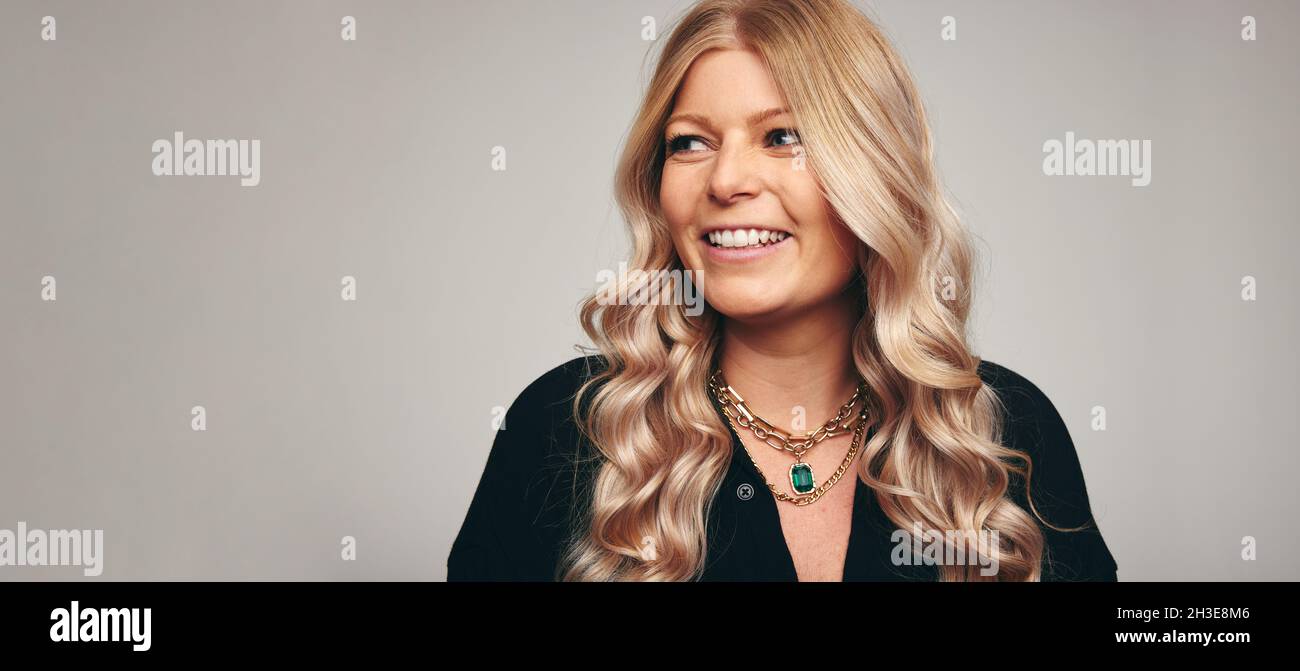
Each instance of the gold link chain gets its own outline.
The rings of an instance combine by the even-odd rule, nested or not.
[[[746,405],[742,396],[726,384],[718,368],[710,377],[709,388],[729,424],[738,435],[742,426],[770,447],[792,453],[799,464],[804,453],[823,440],[852,431],[853,437],[847,455],[834,474],[813,491],[803,496],[792,496],[780,491],[764,478],[765,483],[777,499],[803,506],[815,502],[839,480],[851,465],[861,446],[861,441],[869,416],[865,383],[860,383],[853,396],[841,406],[838,413],[812,433],[799,436],[787,434],[756,415]],[[763,471],[746,448],[747,454],[760,475]],[[856,412],[852,411],[860,402],[863,406]]]

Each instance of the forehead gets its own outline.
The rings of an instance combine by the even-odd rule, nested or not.
[[[758,55],[751,51],[738,49],[714,49],[701,54],[690,66],[676,97],[673,111],[707,115],[716,121],[740,120],[756,111],[782,105],[783,96]]]

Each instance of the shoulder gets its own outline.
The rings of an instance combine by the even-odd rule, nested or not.
[[[1059,467],[1050,471],[1040,466],[1079,463],[1077,451],[1062,417],[1055,405],[1038,385],[1011,368],[983,359],[979,365],[980,378],[996,395],[1000,406],[1002,422],[1001,443],[1023,453],[1033,460],[1035,486],[1045,476],[1066,476]]]
[[[1003,439],[1013,447],[1034,456],[1058,457],[1063,456],[1077,456],[1061,414],[1045,392],[1036,384],[1018,372],[1006,366],[987,360],[981,360],[978,371],[983,382],[993,390],[1001,406],[1003,421]]]
[[[585,383],[607,367],[604,357],[595,354],[572,358],[550,369],[525,386],[510,406],[500,427],[489,458],[489,468],[498,468],[523,487],[526,494],[531,496],[537,489],[547,493],[556,490],[560,484],[575,485],[594,464],[594,454],[580,429],[574,401]],[[545,494],[535,504],[546,509],[555,503],[553,495]],[[590,406],[589,394],[583,398],[583,408]]]
[[[491,451],[489,468],[495,467],[504,471],[508,480],[517,483],[537,521],[547,520],[547,526],[562,526],[580,496],[578,490],[589,478],[598,461],[578,425],[574,402],[583,385],[606,368],[604,356],[589,355],[572,358],[550,369],[525,386],[508,409]],[[583,397],[584,408],[589,404],[589,397]]]
[[[588,355],[573,358],[550,369],[526,385],[507,410],[505,423],[507,427],[514,423],[536,427],[540,424],[555,424],[572,417],[573,401],[582,385],[606,367],[604,356]]]
[[[489,467],[505,471],[512,477],[533,480],[566,465],[571,466],[580,449],[581,436],[573,402],[582,386],[604,368],[604,357],[591,355],[576,357],[555,366],[528,383],[510,404],[500,425],[489,458]],[[584,398],[584,407],[590,402]]]
[[[576,357],[550,369],[525,386],[511,404],[497,430],[470,506],[448,557],[448,580],[525,580],[548,581],[556,578],[557,559],[564,540],[568,537],[582,479],[579,466],[582,442],[574,419],[572,402],[582,384],[600,369],[601,357]]]
[[[978,372],[984,383],[992,387],[1008,410],[1014,409],[1020,412],[1040,413],[1046,410],[1046,406],[1052,405],[1045,393],[1035,384],[1011,368],[983,358],[978,365]]]
[[[1030,476],[1027,489],[1021,476],[1013,475],[1009,494],[1043,529],[1048,544],[1044,580],[1115,580],[1116,563],[1101,535],[1092,507],[1078,451],[1065,422],[1056,406],[1039,386],[1011,368],[983,359],[979,365],[980,378],[995,392],[1002,406],[1002,444],[1024,454],[1029,460]],[[1055,527],[1067,528],[1084,527],[1078,531],[1062,532],[1045,525],[1042,518]],[[1032,495],[1033,510],[1028,504]]]

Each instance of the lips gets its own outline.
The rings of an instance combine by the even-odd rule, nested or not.
[[[744,235],[746,244],[738,246],[738,235],[734,230],[718,231],[711,234],[713,238],[725,241],[727,232],[731,232],[732,247],[710,241],[709,234],[700,239],[699,243],[702,247],[707,258],[712,261],[723,264],[746,264],[778,255],[793,245],[794,236],[778,231],[768,231],[767,240],[762,242],[762,231],[755,229],[760,241],[753,245],[748,244],[749,236],[749,229],[745,229]]]
[[[715,248],[727,249],[750,248],[757,248],[776,244],[791,236],[787,232],[774,229],[734,227],[736,228],[717,228],[709,231],[701,238]]]

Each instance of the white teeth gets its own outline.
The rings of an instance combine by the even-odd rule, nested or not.
[[[732,230],[713,231],[707,234],[707,238],[712,245],[727,248],[751,247],[777,243],[789,236],[785,233],[777,231],[753,229],[736,229]]]

